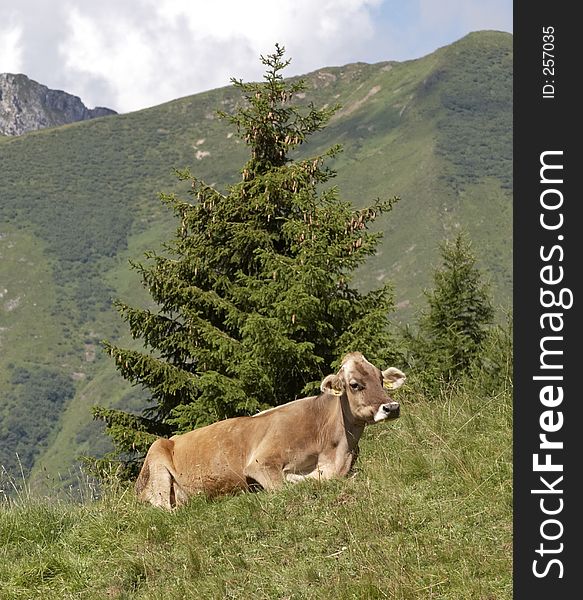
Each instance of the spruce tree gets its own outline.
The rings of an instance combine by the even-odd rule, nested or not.
[[[461,232],[451,241],[445,241],[441,246],[442,265],[434,272],[434,288],[425,292],[428,308],[419,318],[418,337],[413,339],[413,354],[416,358],[416,369],[424,373],[421,378],[432,385],[453,380],[469,370],[479,357],[493,321],[494,315],[489,288],[476,264],[476,259],[472,251],[470,239]]]
[[[340,199],[336,188],[324,185],[336,174],[326,163],[341,150],[337,145],[322,155],[292,161],[289,154],[327,124],[336,109],[298,105],[296,96],[306,90],[305,82],[283,80],[282,72],[289,63],[282,47],[276,46],[274,53],[260,59],[266,68],[263,83],[245,83],[233,78],[232,83],[241,92],[241,101],[232,114],[219,113],[245,142],[250,154],[238,181],[223,194],[185,170],[177,172],[179,179],[190,183],[190,200],[179,199],[175,194],[161,194],[162,200],[174,211],[180,224],[174,238],[164,245],[162,253],[148,252],[146,263],[133,263],[156,306],[156,311],[116,303],[134,338],[141,340],[143,351],[124,349],[106,341],[105,346],[125,380],[147,389],[152,401],[140,416],[96,406],[93,415],[106,421],[107,429],[115,444],[117,456],[141,455],[156,436],[178,433],[228,417],[251,414],[316,390],[322,377],[336,367],[343,353],[356,350],[384,364],[395,351],[387,317],[393,309],[393,295],[388,285],[364,294],[351,285],[352,273],[376,250],[382,234],[369,232],[369,225],[382,213],[389,210],[397,199],[375,200],[368,208],[354,209],[349,202]]]

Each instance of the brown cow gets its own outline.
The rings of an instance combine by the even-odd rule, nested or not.
[[[384,388],[397,389],[405,380],[405,375],[394,367],[382,372],[370,363],[359,352],[346,355],[338,374],[327,376],[322,382],[320,395],[296,400],[249,417],[230,418],[168,439],[160,438],[150,447],[135,485],[140,500],[168,509],[184,504],[190,496],[199,493],[215,495],[248,489],[258,485],[267,490],[278,488],[286,481],[297,482],[308,478],[325,479],[347,475],[355,457],[357,446],[365,425],[399,417],[399,405],[386,394]]]

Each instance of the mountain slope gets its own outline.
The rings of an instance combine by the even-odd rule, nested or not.
[[[116,114],[113,110],[101,107],[89,109],[84,105],[78,97],[59,90],[53,90],[30,79],[22,74],[14,74],[2,73],[0,77],[0,134],[9,135],[19,135],[48,127],[53,127],[84,120]]]
[[[0,137],[0,348],[4,359],[0,365],[0,463],[16,469],[15,452],[26,457],[24,468],[65,473],[79,452],[101,450],[105,443],[88,413],[92,404],[144,406],[139,390],[129,388],[98,349],[99,339],[123,339],[127,331],[109,305],[113,296],[136,305],[149,302],[135,275],[128,270],[127,258],[140,259],[146,249],[156,249],[176,225],[157,199],[157,191],[180,191],[171,169],[189,166],[194,174],[223,189],[237,179],[247,151],[224,122],[216,118],[215,109],[231,110],[238,99],[230,86],[181,99],[147,110],[48,129],[15,138]],[[301,155],[317,154],[334,143],[343,143],[344,151],[333,163],[341,196],[361,206],[376,196],[401,195],[402,201],[380,223],[386,235],[380,252],[358,274],[358,284],[367,289],[386,279],[394,283],[400,319],[408,320],[421,302],[423,288],[431,285],[431,273],[438,260],[437,244],[461,227],[469,231],[498,303],[510,306],[512,209],[511,183],[512,35],[495,32],[478,32],[420,59],[401,63],[358,64],[322,69],[306,76],[308,89],[302,102],[343,105],[328,127],[302,148]],[[57,418],[36,419],[39,403]]]

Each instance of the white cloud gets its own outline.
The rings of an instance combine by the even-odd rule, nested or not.
[[[323,67],[358,61],[402,60],[421,56],[457,39],[471,30],[493,28],[509,30],[512,14],[512,0],[419,0],[407,3],[401,0],[191,0],[20,0],[12,3],[0,2],[0,71],[20,71],[48,86],[79,95],[88,106],[102,105],[124,112],[150,106],[208,89],[228,85],[231,76],[251,80],[260,78],[264,72],[258,56],[271,52],[276,42],[283,44],[293,61],[286,74],[302,74]]]
[[[157,66],[156,47],[149,42],[145,31],[133,28],[122,15],[111,21],[105,22],[94,19],[75,9],[70,12],[68,21],[69,35],[60,45],[60,52],[64,59],[66,68],[84,89],[82,95],[88,104],[94,104],[99,101],[93,98],[91,88],[94,80],[102,80],[110,88],[115,104],[125,110],[135,109],[143,104],[138,100],[153,97],[155,104],[158,99],[152,86],[156,74],[152,71]]]
[[[22,60],[21,40],[22,30],[19,26],[12,26],[5,29],[0,29],[0,73],[21,73],[23,65]]]
[[[68,29],[59,47],[67,68],[73,73],[82,96],[88,104],[103,103],[103,99],[94,98],[91,89],[93,80],[99,80],[110,89],[113,108],[123,111],[133,110],[207,89],[227,85],[231,76],[251,79],[260,77],[262,73],[258,55],[272,51],[276,42],[285,45],[294,62],[287,74],[296,74],[331,64],[341,64],[352,60],[356,46],[366,47],[375,32],[369,13],[370,7],[378,5],[381,0],[325,0],[315,3],[305,0],[280,0],[276,5],[270,0],[256,0],[248,2],[221,0],[194,2],[187,0],[140,0],[139,20],[131,13],[120,8],[111,12],[109,2],[100,2],[101,11],[94,6],[71,9],[67,21]]]

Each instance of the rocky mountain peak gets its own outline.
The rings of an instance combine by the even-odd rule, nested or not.
[[[0,76],[0,134],[14,136],[49,127],[53,127],[84,120],[115,114],[117,113],[109,108],[98,107],[89,110],[78,97],[59,90],[53,90],[44,85],[30,79],[26,75],[3,73]]]

